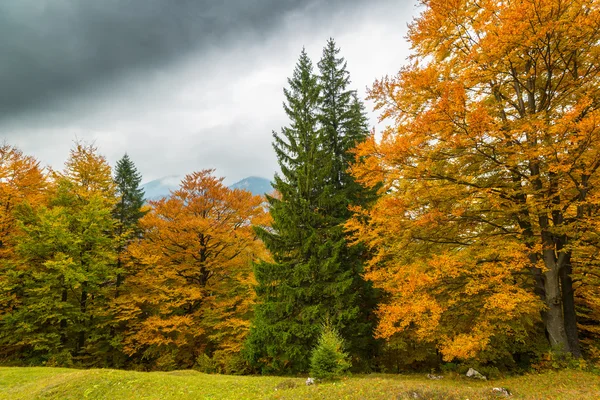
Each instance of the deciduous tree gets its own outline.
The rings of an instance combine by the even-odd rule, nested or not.
[[[77,143],[65,165],[64,173],[54,173],[54,189],[47,206],[35,208],[28,204],[22,205],[16,213],[22,232],[17,241],[18,261],[24,273],[20,276],[25,289],[22,302],[5,320],[12,333],[11,340],[27,349],[22,356],[34,362],[59,357],[65,362],[73,357],[89,357],[96,352],[92,349],[101,341],[107,304],[105,292],[107,283],[114,281],[114,245],[112,235],[113,224],[112,209],[116,201],[110,168],[104,157],[100,156],[94,146]],[[87,358],[87,364],[99,361]]]
[[[536,322],[542,320],[550,345],[579,357],[580,352],[574,304],[574,276],[580,276],[590,264],[585,246],[597,246],[594,223],[598,202],[598,168],[600,164],[600,28],[600,10],[596,0],[443,1],[425,0],[423,14],[411,25],[409,35],[414,51],[410,64],[396,75],[376,82],[370,94],[384,118],[393,121],[379,142],[373,138],[358,147],[354,175],[367,185],[383,182],[383,196],[373,208],[357,210],[357,218],[349,225],[358,238],[377,250],[367,276],[390,294],[390,300],[380,307],[379,336],[388,338],[411,329],[418,340],[434,342],[447,359],[495,358],[491,349],[510,351],[510,343],[532,343]]]
[[[0,259],[10,258],[15,249],[12,242],[17,226],[13,212],[17,205],[26,202],[32,205],[37,205],[43,203],[46,197],[47,179],[39,163],[35,158],[25,155],[17,148],[5,144],[0,149]]]
[[[119,298],[120,310],[119,318],[128,323],[125,341],[125,350],[130,356],[141,357],[160,368],[179,367],[191,367],[197,357],[204,354],[223,359],[239,352],[248,330],[254,300],[251,262],[264,255],[264,250],[251,225],[264,223],[265,213],[262,197],[239,189],[232,190],[223,185],[222,179],[214,177],[210,169],[186,175],[178,189],[167,198],[150,202],[152,210],[139,221],[144,232],[142,239],[130,245],[129,250],[134,261],[130,266],[131,273],[125,285],[127,294]]]
[[[3,145],[0,149],[0,322],[0,338],[3,350],[1,354],[5,357],[11,357],[18,356],[21,348],[10,339],[14,334],[7,323],[6,317],[20,305],[27,288],[23,285],[22,278],[27,266],[19,265],[16,250],[16,239],[21,232],[15,216],[15,209],[22,204],[29,204],[34,209],[46,203],[48,185],[47,178],[38,161],[32,157],[24,155],[19,149],[9,145]]]

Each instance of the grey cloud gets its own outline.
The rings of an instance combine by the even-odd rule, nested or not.
[[[56,99],[92,90],[132,70],[159,68],[189,54],[213,48],[221,48],[235,41],[257,40],[277,28],[285,14],[300,10],[326,14],[331,7],[351,7],[356,1],[330,0],[127,0],[2,0],[0,7],[0,118],[45,107]]]
[[[402,38],[406,31],[406,23],[414,12],[414,3],[395,0],[282,0],[192,1],[176,0],[0,0],[0,138],[56,169],[61,169],[74,139],[94,142],[113,165],[127,151],[147,181],[169,175],[180,176],[195,170],[215,168],[228,184],[251,175],[271,177],[278,168],[271,146],[271,132],[288,123],[282,108],[282,91],[304,45],[316,65],[327,37],[334,37],[347,60],[354,87],[361,92],[377,77],[396,72],[406,56],[407,47]]]

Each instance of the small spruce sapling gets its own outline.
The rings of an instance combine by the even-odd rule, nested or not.
[[[310,372],[312,376],[318,379],[327,380],[337,379],[345,373],[351,366],[348,354],[343,351],[344,347],[344,341],[337,331],[330,322],[326,322],[324,325],[316,347],[312,351],[310,363]]]

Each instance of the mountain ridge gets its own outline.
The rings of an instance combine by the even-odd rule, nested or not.
[[[169,196],[170,192],[177,189],[183,177],[176,175],[170,175],[147,182],[141,185],[141,187],[145,192],[145,200],[157,200]],[[256,195],[262,195],[270,193],[274,190],[271,184],[271,181],[265,178],[257,176],[250,176],[236,182],[229,186],[230,189],[240,189],[247,190]]]

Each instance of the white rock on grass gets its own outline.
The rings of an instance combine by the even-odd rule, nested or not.
[[[501,395],[505,397],[509,397],[513,395],[512,394],[507,388],[498,387],[494,387],[493,389],[492,387],[492,392],[495,394]]]
[[[487,378],[483,375],[474,369],[470,367],[466,374],[467,377],[476,379],[487,380]]]

